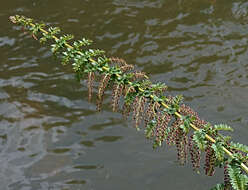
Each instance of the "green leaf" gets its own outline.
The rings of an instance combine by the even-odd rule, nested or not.
[[[217,124],[219,125],[214,125],[213,129],[214,127],[214,130],[221,131],[219,130],[226,131],[234,131],[232,130],[234,129],[229,126],[225,124]]]
[[[231,148],[237,150],[244,152],[248,154],[248,146],[246,145],[245,145],[238,143],[231,142],[230,145]]]
[[[153,130],[155,128],[157,124],[156,120],[152,120],[150,121],[149,121],[146,127],[145,132],[146,137],[149,138],[152,136]]]
[[[210,189],[212,190],[225,190],[225,188],[224,184],[218,184],[213,188]]]
[[[223,149],[223,143],[221,142],[215,142],[217,143],[213,143],[212,146],[211,146],[214,151],[215,155],[217,160],[221,162],[224,161],[224,157],[225,153]]]
[[[202,129],[199,130],[194,132],[193,139],[196,144],[200,150],[204,151],[206,149],[207,145],[206,134],[204,130]]]
[[[183,131],[185,134],[189,134],[188,133],[190,129],[190,125],[193,120],[195,120],[195,117],[192,117],[189,115],[185,116],[182,116],[181,120],[183,120],[183,124],[181,125],[180,126],[180,127]]]
[[[242,174],[239,163],[233,162],[232,163],[228,165],[228,172],[230,179],[231,184],[234,190],[247,190],[248,186],[248,179],[247,175]]]

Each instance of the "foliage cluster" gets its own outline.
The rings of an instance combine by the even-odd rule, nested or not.
[[[104,98],[104,92],[108,89],[112,89],[112,95],[111,104],[113,111],[121,111],[124,116],[132,115],[134,126],[138,129],[144,124],[145,136],[153,141],[153,148],[162,146],[163,144],[176,145],[178,161],[181,164],[185,164],[188,158],[190,158],[194,171],[199,171],[201,158],[205,156],[204,169],[206,175],[211,176],[214,174],[216,167],[224,167],[224,182],[212,188],[216,190],[226,190],[230,189],[239,190],[248,190],[248,179],[247,175],[248,171],[246,164],[248,164],[248,146],[238,143],[231,142],[230,137],[222,135],[219,131],[232,131],[233,129],[225,124],[213,125],[201,119],[196,112],[182,102],[182,96],[170,96],[166,94],[167,85],[160,83],[153,84],[144,73],[135,70],[133,65],[127,64],[123,59],[106,57],[104,51],[97,49],[85,48],[91,45],[92,41],[85,38],[72,42],[73,35],[63,35],[56,37],[61,31],[56,27],[50,27],[45,31],[45,24],[41,23],[33,23],[32,19],[17,15],[9,17],[12,22],[21,26],[30,33],[32,37],[42,43],[46,43],[53,40],[53,44],[51,44],[51,50],[56,56],[60,58],[63,65],[71,64],[78,80],[87,79],[88,92],[89,92],[88,98],[90,102],[95,91],[96,92],[97,102],[97,108],[100,112]],[[98,90],[93,88],[98,85]]]

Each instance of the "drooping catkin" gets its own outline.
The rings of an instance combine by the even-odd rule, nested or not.
[[[122,109],[122,114],[125,119],[127,118],[132,110],[132,107],[133,99],[128,98],[129,95],[135,92],[135,91],[134,87],[125,85],[122,91],[123,93],[124,99],[124,103]]]
[[[232,189],[231,186],[230,177],[228,171],[228,162],[225,162],[224,169],[224,190],[231,190]]]
[[[126,63],[126,61],[120,58],[118,58],[112,57],[111,59],[110,57],[110,62],[113,64],[117,64],[120,68],[120,69],[123,73],[131,70],[134,69],[134,66]]]
[[[120,66],[122,66],[127,65],[126,61],[124,59],[116,57],[112,57],[109,59],[112,64],[116,64]]]
[[[156,113],[154,111],[154,102],[149,102],[146,109],[145,114],[144,120],[145,122],[145,127],[148,125],[149,121],[153,120],[156,116]],[[153,137],[153,132],[152,135]]]
[[[176,143],[177,136],[178,134],[178,130],[179,126],[183,124],[183,122],[180,118],[176,118],[174,122],[171,125],[169,133],[166,140],[168,145],[175,145]]]
[[[142,96],[143,97],[136,96],[136,97],[134,101],[132,107],[133,105],[133,119],[135,128],[139,129],[139,125],[143,115],[145,104],[147,99],[146,98]]]
[[[93,83],[95,78],[95,74],[93,72],[89,72],[88,75],[88,80],[87,84],[88,88],[88,98],[89,102],[91,102],[93,90]]]
[[[101,79],[99,84],[98,93],[97,106],[97,110],[100,111],[102,106],[104,92],[106,87],[107,87],[108,84],[111,76],[108,74],[104,74]]]
[[[205,152],[206,150],[205,160],[205,164],[204,168],[205,170],[205,174],[208,176],[213,176],[215,171],[215,163],[216,159],[214,150],[211,148],[211,144],[210,142],[206,149]]]
[[[200,168],[200,160],[201,158],[200,153],[201,153],[198,146],[195,143],[193,139],[193,135],[192,135],[189,137],[188,146],[191,159],[191,162],[194,170],[196,170]]]
[[[119,101],[122,94],[122,92],[124,85],[122,84],[116,84],[113,86],[112,95],[112,108],[114,112],[118,111]]]
[[[138,71],[137,71],[133,72],[133,74],[132,80],[135,80],[133,81],[140,79],[142,79],[146,77],[146,74],[144,72]]]
[[[190,116],[194,116],[194,121],[193,119],[192,124],[196,126],[198,129],[199,127],[199,129],[204,127],[207,123],[207,122],[201,119],[200,118],[197,112],[196,112],[191,108],[190,107],[185,105],[186,104],[183,104],[181,105],[179,110],[181,114],[185,116],[189,115]]]
[[[171,116],[169,114],[160,112],[157,112],[157,124],[154,134],[155,132],[155,143],[158,145],[162,145],[162,143],[166,140],[168,133],[167,135],[167,131],[168,125],[171,119]]]
[[[121,70],[124,74],[126,72],[134,69],[134,66],[129,64],[127,64],[125,65],[120,67]]]
[[[187,157],[188,145],[187,147],[188,143],[188,139],[187,137],[180,128],[177,129],[176,142],[177,152],[178,160],[181,165],[184,165],[186,163]]]

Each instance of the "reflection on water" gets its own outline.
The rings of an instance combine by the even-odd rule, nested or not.
[[[137,132],[117,113],[112,113],[107,102],[102,113],[95,112],[95,104],[87,102],[87,89],[84,82],[80,84],[75,81],[70,67],[63,67],[51,54],[48,47],[42,47],[29,36],[23,34],[8,22],[8,16],[16,14],[23,14],[62,28],[69,33],[74,33],[79,39],[82,35],[95,40],[95,46],[106,50],[110,56],[119,56],[148,73],[152,80],[164,82],[168,85],[171,94],[184,94],[186,102],[199,112],[202,117],[213,122],[224,122],[233,126],[236,130],[233,137],[246,145],[247,127],[247,98],[248,90],[247,73],[248,69],[247,42],[248,27],[247,23],[248,3],[239,0],[204,0],[178,1],[148,0],[144,1],[132,0],[95,0],[83,1],[79,0],[69,1],[64,0],[42,1],[2,1],[0,9],[0,22],[2,23],[0,31],[0,134],[0,189],[12,190],[47,189],[59,190],[98,189],[162,189],[208,189],[223,177],[220,170],[214,178],[207,178],[203,175],[192,172],[189,164],[184,167],[177,166],[175,149],[168,147],[154,150],[141,132]]]

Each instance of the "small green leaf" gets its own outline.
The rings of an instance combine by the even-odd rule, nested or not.
[[[223,149],[223,143],[221,142],[215,142],[217,143],[213,143],[212,146],[211,146],[215,153],[216,159],[219,161],[224,161],[224,155],[225,153]]]
[[[214,125],[214,127],[213,128],[218,131],[222,130],[223,131],[234,131],[232,130],[234,129],[229,126],[225,124],[217,124],[219,125]]]
[[[157,124],[156,120],[152,120],[150,121],[149,121],[146,127],[145,132],[146,137],[149,138],[152,136],[153,130],[155,128]]]
[[[194,131],[193,139],[196,144],[200,150],[204,151],[206,149],[207,145],[206,134],[204,130],[201,129],[197,131]]]
[[[242,143],[237,143],[231,142],[230,145],[231,148],[237,150],[241,151],[248,154],[248,146],[246,145],[240,144]]]
[[[210,189],[212,190],[225,190],[225,185],[223,184],[218,184],[213,188]]]

